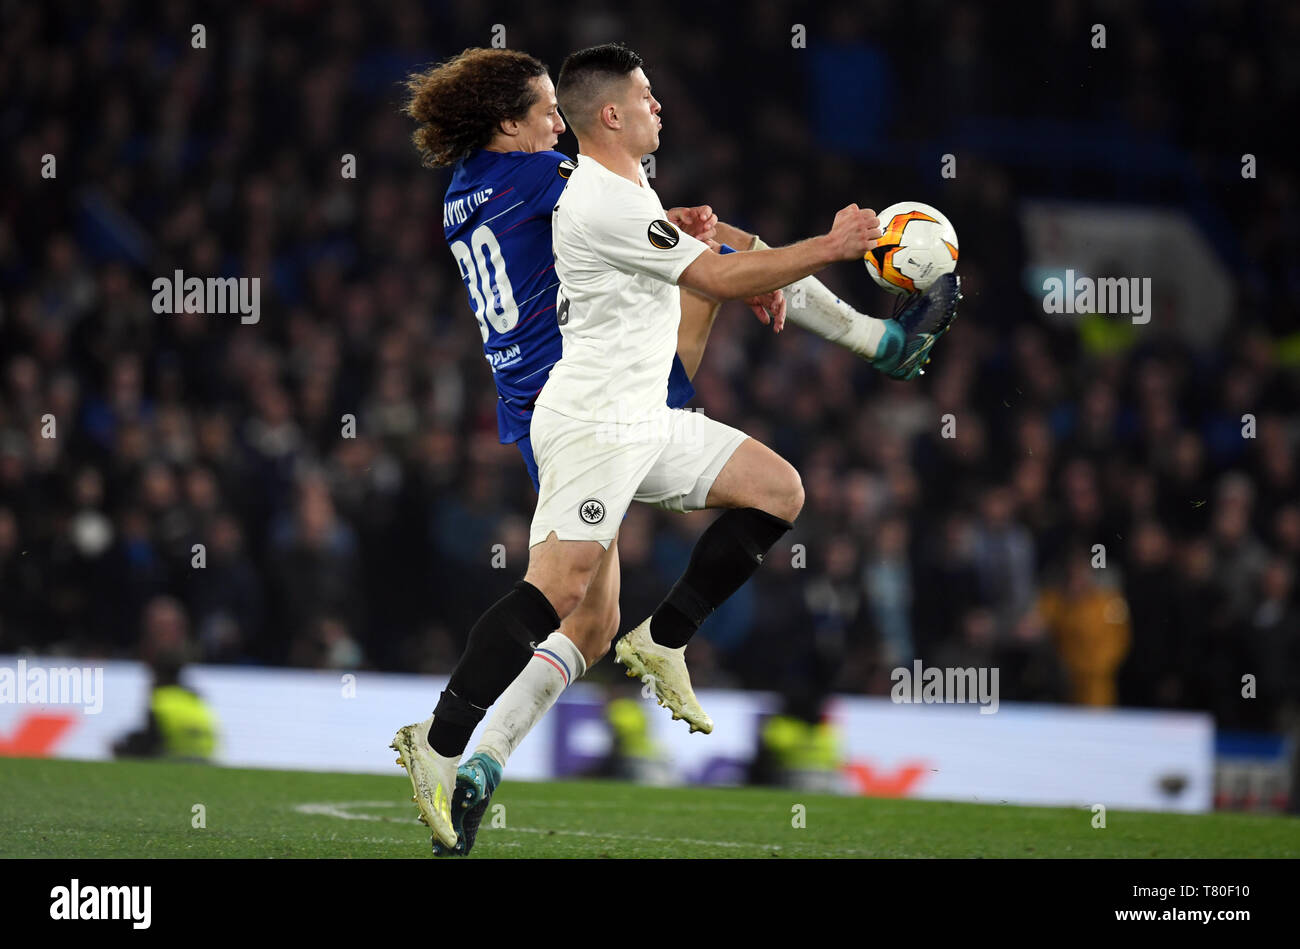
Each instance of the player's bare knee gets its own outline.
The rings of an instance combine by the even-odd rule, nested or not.
[[[537,588],[546,598],[560,619],[564,621],[574,614],[585,595],[590,578],[573,571],[567,571],[559,575],[540,575],[530,572],[524,580]]]
[[[787,513],[781,515],[786,521],[793,522],[797,518],[805,502],[805,493],[799,473],[791,466],[789,470],[790,483],[788,489],[787,506]]]
[[[582,603],[595,576],[603,548],[594,542],[589,545],[585,544],[574,545],[564,550],[534,548],[530,555],[529,567],[524,579],[540,590],[562,620],[567,619]]]
[[[568,617],[576,611],[586,596],[594,571],[583,571],[575,569],[562,578],[557,585],[556,594],[561,603],[554,604],[557,613],[562,617]]]
[[[801,477],[795,468],[782,459],[780,466],[775,470],[767,483],[768,491],[762,509],[776,517],[793,523],[804,506],[805,497]]]

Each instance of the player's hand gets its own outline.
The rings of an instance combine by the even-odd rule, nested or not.
[[[836,260],[852,260],[862,258],[869,250],[873,249],[883,233],[879,219],[873,209],[861,209],[855,204],[850,204],[837,213],[829,237]]]
[[[667,212],[669,221],[690,236],[705,242],[712,241],[716,235],[717,216],[709,206],[699,206],[691,208],[680,207],[671,209]]]
[[[768,293],[745,299],[744,303],[748,304],[763,325],[772,325],[775,333],[780,333],[784,326],[786,314],[786,299],[782,288]]]

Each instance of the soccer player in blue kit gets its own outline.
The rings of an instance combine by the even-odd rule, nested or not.
[[[567,303],[560,296],[552,249],[552,214],[576,163],[553,149],[565,128],[544,63],[513,50],[471,49],[409,80],[408,114],[422,124],[413,137],[427,167],[455,167],[444,203],[444,230],[478,324],[498,392],[499,437],[503,444],[517,444],[535,488],[540,482],[529,433],[536,399],[562,352]],[[610,543],[579,605],[560,621],[545,597],[523,580],[507,598],[517,616],[501,615],[509,635],[489,635],[483,620],[477,625],[433,717],[399,730],[392,744],[411,779],[421,820],[432,829],[434,854],[467,853],[510,753],[568,685],[607,652],[619,628],[617,540]],[[877,320],[852,309],[811,276],[795,283],[807,305],[788,314],[792,321],[853,351],[895,378],[915,377],[950,318],[932,335],[921,324],[935,308],[919,300],[890,321]],[[694,394],[690,379],[698,367],[720,302],[682,287],[677,349],[668,379],[667,406],[680,409]],[[672,209],[664,240],[677,240],[673,227],[723,253],[766,247],[757,237],[718,221],[709,207]],[[762,320],[780,331],[787,316],[784,294],[778,290],[745,300]],[[478,749],[464,764],[457,764],[470,735],[489,707],[495,707]],[[711,723],[695,705],[685,714],[670,700],[675,717],[686,717],[694,730],[710,731]],[[554,629],[540,640],[523,630]]]

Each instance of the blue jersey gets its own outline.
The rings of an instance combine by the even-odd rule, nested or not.
[[[502,443],[512,443],[528,437],[534,404],[562,350],[562,339],[555,311],[559,287],[554,268],[551,227],[552,212],[576,163],[557,151],[503,153],[480,150],[457,163],[444,200],[444,237],[460,270],[483,341],[484,351],[496,383],[499,436]],[[695,394],[678,360],[674,360],[667,404],[679,408]]]

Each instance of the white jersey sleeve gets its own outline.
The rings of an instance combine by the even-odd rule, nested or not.
[[[686,234],[666,219],[662,208],[650,189],[646,189],[644,200],[621,202],[602,208],[599,213],[589,213],[584,222],[591,251],[603,263],[617,270],[651,277],[670,284],[676,284],[682,272],[702,253],[708,251],[708,245]]]

